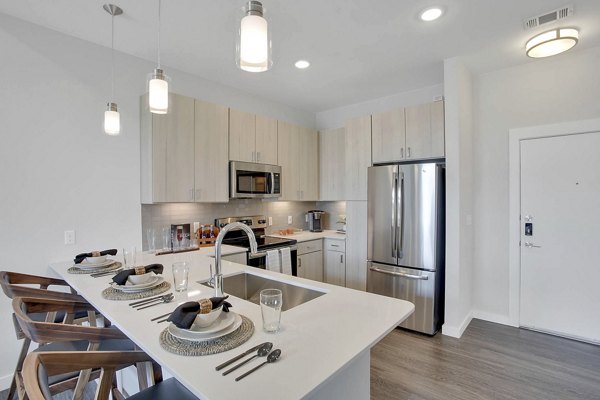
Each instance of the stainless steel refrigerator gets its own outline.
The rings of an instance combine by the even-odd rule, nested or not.
[[[431,335],[436,333],[443,323],[444,303],[445,225],[445,167],[443,163],[428,163],[404,164],[369,167],[368,174],[368,262],[367,291],[406,300],[415,304],[415,312],[399,326]]]

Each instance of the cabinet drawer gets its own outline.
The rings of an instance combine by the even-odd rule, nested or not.
[[[317,251],[322,251],[323,246],[321,238],[317,240],[313,240],[305,242],[301,242],[297,244],[298,250],[298,255],[304,254]]]
[[[334,251],[345,252],[345,241],[343,240],[325,240],[325,244],[326,250],[330,250]]]

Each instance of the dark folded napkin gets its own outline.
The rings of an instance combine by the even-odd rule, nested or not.
[[[143,266],[137,267],[132,269],[128,269],[120,272],[113,277],[112,280],[119,285],[124,285],[127,281],[129,276],[134,275],[142,275],[146,273],[153,272],[156,274],[162,274],[163,270],[163,264],[151,264],[145,267]]]
[[[76,255],[74,260],[75,264],[78,264],[85,260],[85,259],[89,257],[110,255],[115,256],[117,253],[117,249],[111,249],[102,251],[98,252],[95,252],[83,253]]]
[[[190,329],[196,317],[201,309],[200,301],[195,301],[187,302],[177,307],[169,317],[167,321],[173,322],[178,328],[185,329]],[[229,312],[229,308],[233,306],[229,302],[225,301],[229,296],[217,297],[210,298],[213,310],[221,306],[223,307],[223,312]]]

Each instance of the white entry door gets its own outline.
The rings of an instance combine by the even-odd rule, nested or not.
[[[521,251],[520,326],[592,342],[600,342],[600,132],[524,140],[520,141],[521,167]]]

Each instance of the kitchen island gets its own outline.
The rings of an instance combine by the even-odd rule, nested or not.
[[[164,278],[172,283],[171,264],[176,261],[188,261],[190,265],[190,284],[186,292],[176,293],[175,301],[138,311],[128,306],[129,301],[113,301],[102,298],[101,291],[108,286],[112,277],[92,278],[87,275],[74,275],[67,272],[72,262],[52,264],[51,269],[64,279],[142,349],[199,398],[220,400],[229,399],[368,399],[370,395],[370,349],[414,311],[414,305],[408,302],[263,270],[223,260],[223,272],[225,276],[244,272],[319,291],[325,294],[282,313],[280,333],[268,334],[263,332],[260,306],[233,296],[229,298],[235,312],[244,315],[253,321],[256,329],[250,340],[236,349],[208,356],[182,356],[169,353],[160,346],[159,335],[168,325],[149,321],[154,317],[172,311],[178,303],[213,296],[213,290],[199,283],[210,278],[209,264],[214,264],[212,247],[193,252],[156,256],[144,253],[138,264],[160,263],[164,265]],[[214,367],[251,347],[266,341],[273,342],[275,348],[282,349],[282,356],[276,363],[267,365],[245,379],[235,383],[236,372],[224,377]],[[242,367],[239,374],[250,368]]]

